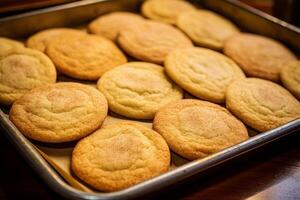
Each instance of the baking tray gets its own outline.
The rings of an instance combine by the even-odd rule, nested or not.
[[[52,189],[66,198],[75,199],[93,199],[97,200],[108,199],[130,199],[140,197],[149,194],[180,182],[196,174],[205,173],[206,170],[264,145],[294,132],[300,130],[300,118],[277,128],[254,136],[243,142],[200,160],[192,161],[179,167],[161,175],[126,189],[120,191],[108,193],[101,193],[83,192],[74,188],[67,184],[63,178],[50,166],[28,139],[23,136],[8,118],[6,114],[7,108],[1,108],[0,113],[0,125],[5,131],[1,134],[5,134],[26,160]],[[75,26],[86,23],[98,16],[105,13],[118,10],[137,11],[142,1],[138,0],[86,0],[34,11],[0,19],[0,36],[15,38],[24,38],[35,32],[46,28],[66,26]],[[300,30],[296,27],[256,10],[234,0],[201,0],[192,2],[220,13],[232,20],[243,29],[247,31],[270,36],[283,42],[296,52],[300,52]]]

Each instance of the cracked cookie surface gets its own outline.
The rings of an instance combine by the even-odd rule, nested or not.
[[[88,135],[98,128],[99,128],[106,116],[108,108],[106,99],[98,90],[90,86],[76,83],[63,83],[63,82],[40,87],[32,90],[24,95],[14,103],[10,111],[9,116],[10,119],[15,125],[25,136],[38,141],[53,143],[66,142],[76,140]]]
[[[91,135],[81,140],[76,146],[73,151],[72,158],[72,169],[79,178],[94,188],[103,191],[110,192],[120,190],[144,181],[167,171],[170,165],[170,152],[166,143],[159,134],[152,130],[136,123],[130,122],[119,122],[111,125],[107,125],[98,130]]]
[[[259,131],[263,132],[277,127],[295,119],[300,117],[300,102],[285,89],[279,85],[270,81],[265,80],[256,78],[248,78],[243,80],[237,81],[230,85],[227,90],[226,95],[226,107],[234,114],[246,124],[251,127]]]
[[[191,160],[202,158],[243,141],[248,139],[248,133],[246,128],[243,123],[236,118],[227,110],[219,105],[204,101],[198,100],[184,99],[169,104],[158,111],[155,116],[153,124],[153,129],[162,135],[167,142],[171,150],[184,157]]]
[[[111,110],[121,115],[137,119],[152,119],[156,111],[161,107],[172,101],[184,98],[183,97],[182,90],[170,80],[167,77],[164,73],[163,67],[154,64],[142,62],[130,62],[107,72],[98,80],[97,86],[101,92],[105,95],[108,101],[109,107]]]
[[[300,100],[300,61],[296,61],[289,63],[285,66],[283,68],[280,73],[281,81],[286,88],[299,100]]]
[[[194,48],[179,49],[171,52],[167,57],[165,61],[165,68],[167,73],[171,78],[174,81],[183,88],[193,95],[199,98],[217,103],[224,103],[225,99],[225,92],[227,88],[233,81],[238,80],[245,78],[243,71],[229,58],[217,52],[207,49],[194,47]]]

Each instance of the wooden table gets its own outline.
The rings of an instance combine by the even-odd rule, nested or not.
[[[208,200],[235,200],[248,198],[252,200],[262,200],[266,199],[275,200],[285,200],[300,199],[300,132],[280,140],[232,162],[209,172],[209,174],[204,176],[194,178],[194,180],[187,182],[151,197],[148,199],[180,199],[191,200],[195,199]],[[0,168],[0,200],[21,199],[30,199],[51,200],[64,199],[52,191],[27,164],[4,136],[0,132],[0,155],[1,159]]]

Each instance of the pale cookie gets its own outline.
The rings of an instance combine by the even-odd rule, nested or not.
[[[243,69],[247,76],[256,77],[278,82],[280,79],[279,73],[283,66],[292,61],[297,60],[294,54],[284,46],[278,42],[270,38],[258,35],[243,33],[245,34],[238,34],[229,38],[225,43],[224,52],[226,55],[230,57],[237,62],[239,66]]]
[[[47,56],[40,52],[35,50],[24,48],[17,48],[4,56],[0,61],[0,103],[8,105],[12,104],[14,101],[18,99],[24,94],[30,90],[37,87],[56,82],[56,72],[55,67],[51,60]]]
[[[84,32],[79,30],[68,28],[54,28],[50,29],[47,29],[39,32],[33,35],[27,39],[26,44],[27,47],[38,50],[42,52],[46,52],[46,49],[49,43],[55,38],[61,35],[67,35],[65,36],[76,35],[80,35],[85,34]]]
[[[140,23],[144,21],[144,18],[139,15],[133,13],[127,12],[113,12],[99,17],[91,22],[88,27],[89,31],[92,33],[100,35],[115,42],[116,42],[120,31],[123,30],[128,29],[132,27],[138,26]]]
[[[94,188],[101,191],[110,192],[124,189],[166,172],[169,168],[170,164],[170,152],[167,144],[159,134],[152,130],[136,123],[128,122],[121,122],[103,127],[89,136],[81,140],[75,147],[73,151],[71,165],[74,172],[79,178]]]
[[[177,19],[180,14],[187,11],[193,11],[197,9],[191,4],[187,1],[181,0],[146,0],[142,5],[141,11],[143,15],[151,19],[162,22],[172,24],[176,24]]]
[[[300,104],[295,97],[294,97],[285,89],[279,85],[270,81],[265,80],[256,78],[250,78],[238,81],[237,81],[230,85],[227,90],[226,95],[226,107],[234,114],[246,124],[251,127],[259,131],[263,132],[277,127],[295,119],[300,117]]]
[[[96,80],[105,72],[119,65],[123,64],[127,62],[125,55],[121,52],[115,44],[109,40],[100,36],[84,34],[80,36],[76,35],[60,35],[48,44],[47,53],[51,59],[52,59],[59,71],[73,78],[85,80]]]
[[[24,48],[24,45],[22,43],[8,38],[0,37],[0,59],[7,54],[12,52],[20,48]]]
[[[167,77],[164,73],[164,69],[160,66],[153,64],[141,62],[130,62],[107,72],[98,80],[97,86],[102,93],[106,96],[110,109],[116,113],[130,118],[141,119],[152,119],[156,111],[169,102],[183,98],[182,90],[170,80]]]
[[[217,52],[207,49],[203,48],[191,47],[193,48],[180,49],[172,51],[167,57],[165,61],[165,68],[168,75],[180,86],[193,95],[199,98],[217,103],[224,103],[225,99],[225,92],[227,88],[233,81],[245,78],[242,70],[229,58]]]
[[[14,103],[10,111],[9,118],[15,125],[26,137],[39,141],[53,143],[67,142],[77,140],[88,135],[100,127],[107,114],[108,107],[105,97],[96,89],[90,86],[77,83],[62,83],[64,82],[41,87],[32,90],[24,95]]]
[[[283,68],[280,73],[281,80],[283,84],[294,96],[300,100],[300,61],[294,61],[290,63],[289,63],[285,66]]]
[[[228,20],[217,14],[210,11],[204,10],[198,10],[191,12],[185,12],[179,15],[177,22],[177,26],[191,38],[195,44],[205,47],[214,49],[219,50],[223,49],[224,45],[224,41],[229,37],[239,32],[238,28],[232,23]]]
[[[168,53],[172,50],[178,48],[182,48],[189,47],[193,46],[191,41],[181,32],[177,29],[169,25],[156,22],[152,21],[145,21],[143,24],[135,28],[124,30],[120,32],[120,36],[118,37],[118,41],[121,47],[130,55],[137,59],[150,62],[161,64],[164,60]]]
[[[192,160],[202,158],[234,145],[248,139],[248,133],[246,127],[227,110],[221,106],[206,101],[186,99],[185,100],[181,100],[171,103],[164,107],[156,113],[153,124],[153,128],[165,138],[171,150],[185,158]]]

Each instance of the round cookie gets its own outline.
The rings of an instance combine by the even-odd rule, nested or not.
[[[50,42],[47,49],[47,53],[51,59],[52,59],[59,71],[73,78],[85,80],[96,80],[105,72],[119,65],[123,64],[127,62],[125,55],[121,52],[115,44],[109,40],[100,36],[84,34],[85,35],[60,35]]]
[[[191,41],[181,32],[175,28],[170,25],[160,23],[153,21],[145,21],[145,22],[138,26],[134,28],[121,31],[119,36],[118,41],[123,50],[133,57],[140,60],[145,61],[161,64],[164,60],[168,53],[174,49],[178,48],[182,48],[189,47],[193,46]]]
[[[100,17],[94,20],[89,24],[88,28],[91,33],[97,34],[102,36],[115,42],[116,42],[120,31],[134,27],[144,21],[144,18],[139,15],[133,13],[127,12],[113,12],[108,14],[100,16]]]
[[[221,16],[213,12],[205,10],[199,10],[193,11],[185,12],[179,15],[176,25],[192,39],[194,43],[200,46],[211,48],[217,50],[222,50],[224,46],[224,41],[229,37],[239,32],[238,28],[232,23],[228,20]]]
[[[290,63],[289,63],[285,66],[283,68],[280,73],[280,75],[281,81],[286,88],[299,100],[300,100],[300,61],[295,61]]]
[[[169,169],[170,161],[170,152],[166,143],[160,135],[154,131],[141,125],[130,122],[121,122],[105,126],[100,129],[89,136],[81,140],[75,147],[73,151],[71,165],[74,172],[79,178],[94,188],[102,191],[109,192],[121,190],[149,179],[165,172]]]
[[[248,133],[246,127],[227,110],[219,105],[205,101],[188,99],[184,99],[169,104],[158,111],[155,116],[153,124],[154,130],[161,134],[169,145],[170,149],[183,157],[192,160],[202,158],[248,139]]]
[[[105,97],[96,89],[90,86],[77,83],[62,83],[52,84],[34,89],[24,95],[14,103],[10,111],[9,116],[10,119],[21,132],[27,137],[39,141],[53,143],[67,142],[77,140],[88,135],[100,127],[107,114],[108,107]]]
[[[40,52],[35,50],[24,48],[16,48],[18,49],[12,50],[0,59],[0,103],[8,105],[12,104],[14,101],[18,99],[24,94],[30,90],[37,87],[56,82],[56,72],[55,67],[51,60],[47,56]]]
[[[259,131],[263,132],[277,127],[295,119],[300,117],[300,104],[295,97],[294,97],[285,89],[279,85],[270,81],[265,80],[256,78],[247,78],[247,79],[236,81],[229,86],[226,93],[226,107],[234,114],[246,124],[251,127]]]
[[[16,50],[16,49],[23,48],[24,48],[24,45],[20,42],[10,39],[2,37],[0,37],[0,59],[7,54]]]
[[[225,92],[227,88],[233,81],[245,78],[245,76],[240,68],[230,59],[220,53],[208,49],[195,47],[190,47],[192,48],[179,49],[172,51],[167,57],[165,61],[165,69],[170,78],[183,88],[193,95],[199,98],[217,103],[224,103],[225,99]]]
[[[177,18],[182,12],[191,11],[197,10],[196,9],[193,5],[186,1],[182,0],[147,0],[142,4],[141,11],[143,15],[151,19],[166,23],[172,24],[176,24]]]
[[[295,55],[284,46],[278,42],[270,38],[258,35],[243,33],[245,34],[238,34],[229,38],[225,43],[224,49],[224,53],[238,63],[238,64],[243,70],[247,76],[256,77],[278,82],[280,78],[279,74],[283,66],[292,61],[296,60]]]
[[[105,95],[108,101],[109,107],[111,110],[119,114],[130,118],[141,119],[152,119],[156,111],[169,102],[183,98],[182,90],[170,80],[167,77],[164,73],[164,69],[160,66],[153,64],[141,62],[131,62],[115,68],[105,73],[99,80],[97,84],[98,89]]]
[[[38,50],[42,52],[46,52],[46,49],[51,41],[55,38],[61,35],[65,35],[67,36],[74,35],[78,35],[87,34],[82,31],[74,29],[68,28],[54,28],[50,29],[47,29],[39,32],[33,35],[27,39],[26,44],[27,47]]]

